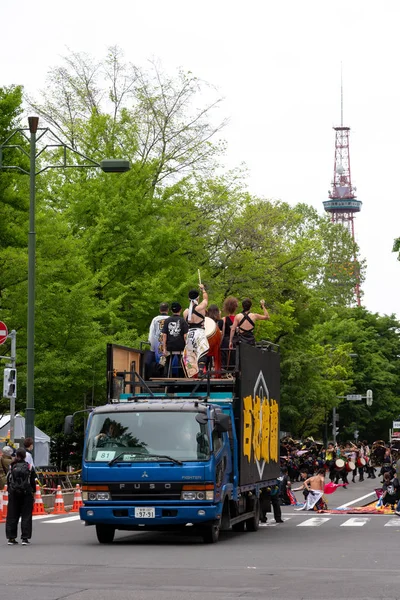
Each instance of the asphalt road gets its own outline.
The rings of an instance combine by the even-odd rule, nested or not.
[[[400,518],[395,516],[334,515],[298,512],[289,507],[283,507],[285,523],[276,525],[271,515],[267,524],[254,533],[224,533],[217,545],[204,545],[200,539],[185,535],[174,536],[163,533],[141,533],[117,532],[113,545],[99,545],[93,527],[86,527],[74,516],[35,519],[32,546],[6,546],[4,525],[0,525],[0,600],[25,597],[31,600],[206,600],[261,599],[288,600],[306,598],[310,600],[371,600],[400,598]],[[330,508],[336,507],[372,492],[375,485],[367,480],[363,483],[352,484],[347,491],[339,490],[330,497]],[[368,498],[353,505],[366,503]]]

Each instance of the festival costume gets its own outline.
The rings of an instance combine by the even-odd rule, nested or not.
[[[183,358],[186,372],[188,377],[194,377],[198,374],[200,366],[199,365],[208,353],[209,346],[204,327],[205,316],[198,312],[194,307],[192,300],[187,319],[189,329],[187,335]],[[190,319],[193,313],[201,319],[201,322],[197,323],[191,323]]]
[[[322,509],[324,504],[323,499],[323,492],[319,490],[309,490],[309,494],[307,496],[304,506],[296,510],[311,510],[315,509],[320,510]]]
[[[165,320],[168,318],[168,314],[162,314],[153,318],[150,326],[149,335],[149,339],[151,347],[151,351],[154,352],[155,358],[156,363],[158,364],[162,355],[163,351],[163,343],[162,332]]]

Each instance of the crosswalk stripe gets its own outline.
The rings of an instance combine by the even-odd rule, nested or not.
[[[368,522],[371,520],[367,517],[363,518],[359,517],[355,517],[349,519],[340,525],[342,527],[359,527],[363,526]]]
[[[398,518],[396,519],[394,518],[385,523],[385,526],[391,526],[400,528],[400,519]]]
[[[275,521],[269,521],[266,523],[260,523],[260,527],[273,527],[278,525],[279,524]],[[282,517],[283,521],[287,521],[290,520],[291,517]]]
[[[320,517],[313,517],[297,525],[298,526],[320,526],[326,522],[330,520],[330,517],[326,518]]]
[[[53,519],[45,521],[43,522],[46,523],[65,523],[77,520],[80,520],[80,516],[78,515],[75,515],[66,517],[63,518]]]

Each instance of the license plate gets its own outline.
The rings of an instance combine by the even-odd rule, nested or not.
[[[149,518],[155,518],[155,508],[153,507],[135,507],[135,518],[142,518],[146,519]]]

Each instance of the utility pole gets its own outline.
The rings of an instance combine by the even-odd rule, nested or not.
[[[333,443],[336,444],[336,422],[337,418],[336,411],[336,407],[333,407],[332,412],[332,427]]]

